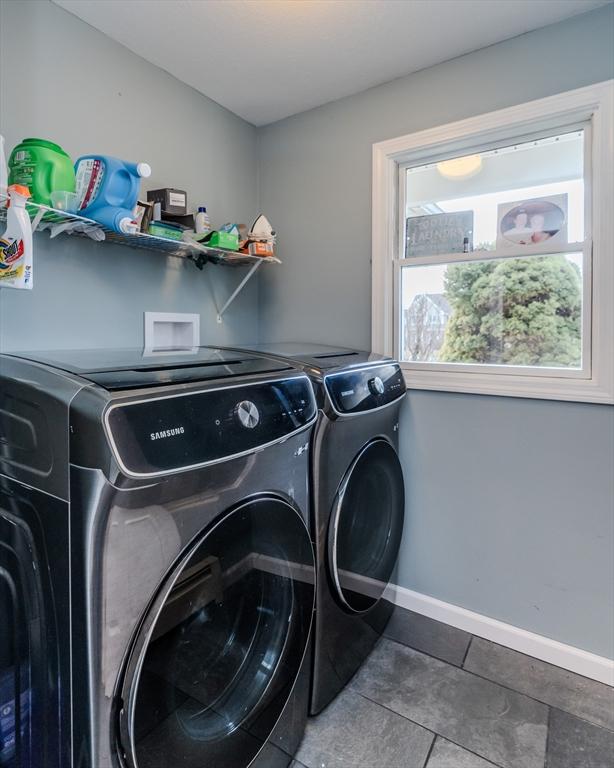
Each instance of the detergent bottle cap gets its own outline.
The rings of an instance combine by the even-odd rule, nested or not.
[[[131,218],[127,217],[123,217],[119,222],[119,229],[122,233],[127,234],[135,234],[138,230],[138,226]]]
[[[137,165],[137,172],[139,176],[143,178],[147,178],[151,176],[151,168],[149,164],[140,161]]]

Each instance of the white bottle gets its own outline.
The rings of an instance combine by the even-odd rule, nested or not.
[[[8,175],[4,146],[5,141],[3,136],[0,134],[0,196],[7,197]]]
[[[211,223],[205,207],[203,206],[198,208],[198,211],[195,217],[195,230],[196,234],[203,234],[207,233],[211,231]]]
[[[5,287],[25,289],[32,289],[33,285],[32,256],[32,231],[30,219],[26,209],[26,202],[30,195],[28,188],[20,185],[12,185],[8,187],[9,205],[7,212],[7,227],[0,239],[0,287]]]

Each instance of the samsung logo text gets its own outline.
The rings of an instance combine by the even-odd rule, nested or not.
[[[185,433],[185,428],[181,426],[165,430],[150,433],[150,440],[153,441],[167,438],[183,434]]]

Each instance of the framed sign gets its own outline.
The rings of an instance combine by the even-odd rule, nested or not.
[[[406,221],[406,258],[449,253],[459,253],[471,251],[473,247],[473,226],[474,216],[473,211],[460,211],[462,212],[444,213],[408,217]]]
[[[502,248],[516,246],[533,246],[547,241],[553,245],[567,243],[568,194],[560,194],[535,199],[499,204],[497,218],[498,223],[497,232],[497,248]]]

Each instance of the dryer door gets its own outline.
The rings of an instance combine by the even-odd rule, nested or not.
[[[352,613],[362,613],[372,608],[381,598],[396,565],[404,522],[404,486],[402,470],[396,451],[385,439],[376,439],[365,446],[354,460],[341,485],[333,508],[329,533],[329,566],[336,595],[344,608]]]
[[[275,497],[252,499],[229,512],[196,542],[173,571],[142,623],[128,661],[122,692],[123,708],[120,714],[120,750],[129,766],[139,768],[180,765],[184,768],[246,768],[264,745],[287,702],[308,644],[314,601],[314,557],[309,535],[303,520],[289,504]]]

